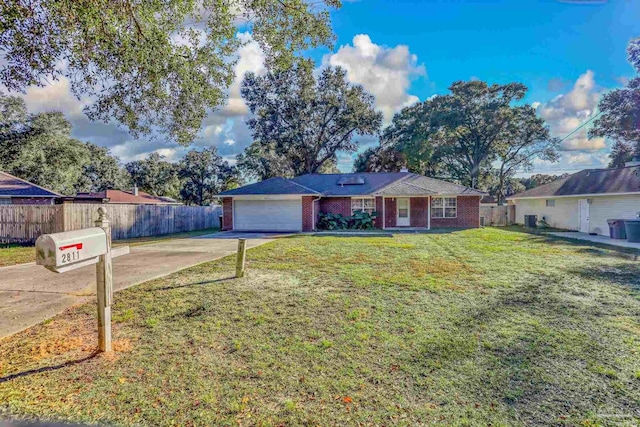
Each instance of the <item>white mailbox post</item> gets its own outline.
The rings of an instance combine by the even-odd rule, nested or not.
[[[58,273],[63,273],[89,265],[96,264],[97,282],[98,317],[98,332],[99,350],[106,352],[111,351],[111,305],[113,290],[112,282],[111,243],[109,223],[105,216],[105,209],[101,206],[98,210],[99,218],[95,223],[96,227],[74,231],[43,235],[36,240],[36,264],[44,266],[51,271]]]

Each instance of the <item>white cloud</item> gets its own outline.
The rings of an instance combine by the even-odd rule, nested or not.
[[[553,135],[557,137],[565,137],[593,116],[597,107],[600,94],[596,85],[593,71],[589,70],[578,78],[569,92],[559,95],[545,104],[536,103],[532,104],[537,110],[541,117],[545,119],[550,126]],[[563,141],[560,149],[568,151],[595,151],[606,147],[604,138],[598,138],[588,139],[587,134],[588,127],[587,125]]]
[[[33,86],[29,87],[23,97],[30,112],[36,113],[48,111],[63,111],[68,118],[79,118],[84,116],[82,109],[88,104],[89,100],[78,100],[71,92],[69,79],[63,76],[51,84],[43,87],[39,87]]]
[[[408,46],[400,45],[390,48],[373,43],[368,35],[360,34],[353,37],[353,45],[342,45],[336,53],[324,55],[321,66],[342,66],[347,72],[347,77],[350,82],[363,85],[364,89],[376,97],[376,106],[384,115],[385,121],[390,121],[395,113],[402,108],[418,102],[418,97],[407,93],[413,79],[420,76],[426,76],[426,71],[423,64],[418,64],[417,56],[410,53]]]
[[[237,62],[235,66],[235,78],[229,89],[229,97],[226,105],[219,113],[226,116],[242,116],[248,114],[249,111],[241,95],[241,85],[245,75],[248,72],[254,72],[259,74],[265,72],[265,55],[257,42],[252,39],[250,33],[239,33],[238,36],[244,43],[237,53]]]

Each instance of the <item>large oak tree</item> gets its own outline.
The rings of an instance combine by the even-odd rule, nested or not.
[[[263,158],[265,153],[284,165],[281,171],[295,176],[307,173],[316,173],[336,162],[338,152],[356,152],[358,144],[354,136],[377,134],[383,117],[374,107],[374,98],[358,85],[350,85],[346,78],[346,71],[340,68],[325,68],[316,79],[308,62],[280,72],[270,72],[261,77],[251,72],[247,74],[242,86],[242,94],[253,115],[247,122],[253,133],[254,145],[244,152],[241,164],[250,164],[248,158],[257,156]]]
[[[631,79],[624,88],[613,90],[603,95],[599,103],[598,108],[601,113],[600,117],[594,121],[594,126],[589,132],[589,137],[607,137],[616,141],[610,156],[611,161],[610,167],[621,167],[634,156],[640,156],[640,75]],[[635,69],[636,73],[640,74],[640,38],[630,41],[627,51],[629,61]]]
[[[104,0],[4,0],[0,5],[0,49],[4,60],[0,66],[0,82],[10,90],[22,91],[30,85],[44,85],[61,77],[69,78],[73,94],[91,100],[85,111],[90,119],[108,122],[114,120],[128,127],[133,135],[161,133],[184,145],[194,139],[207,112],[224,104],[226,91],[233,78],[233,56],[242,41],[235,36],[240,24],[248,29],[266,53],[268,63],[278,68],[288,68],[294,60],[295,52],[333,42],[333,36],[329,22],[329,8],[340,7],[340,0],[323,0],[311,2],[304,0],[168,0],[164,1]]]

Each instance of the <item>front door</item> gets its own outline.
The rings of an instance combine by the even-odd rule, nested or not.
[[[396,226],[410,226],[410,207],[409,198],[397,198],[397,217]]]
[[[587,199],[579,199],[580,224],[580,232],[586,233],[590,233],[590,226],[589,209],[589,204]]]

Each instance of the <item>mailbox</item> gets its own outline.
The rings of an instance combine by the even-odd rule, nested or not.
[[[107,236],[105,232],[102,228],[95,227],[86,229],[52,234],[42,235],[36,240],[36,264],[44,266],[51,271],[61,273],[88,265],[95,264],[98,262],[98,257],[107,253]]]

